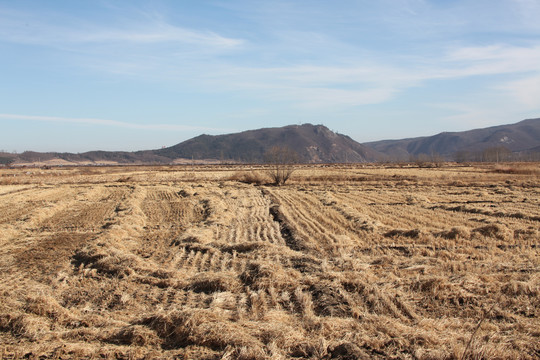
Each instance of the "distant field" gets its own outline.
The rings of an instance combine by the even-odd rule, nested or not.
[[[388,166],[301,166],[285,186],[257,185],[239,180],[253,178],[264,179],[264,169],[257,167],[196,166],[156,167],[97,167],[0,169],[0,358],[253,359],[539,359],[540,353],[540,163],[424,168]]]

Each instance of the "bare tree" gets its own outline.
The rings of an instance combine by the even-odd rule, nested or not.
[[[298,163],[298,156],[296,152],[287,147],[275,146],[267,151],[264,156],[265,163],[269,165],[267,172],[274,184],[279,186],[284,185],[286,181],[290,178],[295,169],[294,165]]]
[[[507,148],[503,146],[494,146],[496,147],[491,147],[484,150],[482,154],[482,157],[484,161],[491,162],[496,162],[507,161],[510,159],[512,152]]]

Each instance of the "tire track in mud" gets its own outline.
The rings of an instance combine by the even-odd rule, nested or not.
[[[381,291],[375,286],[363,280],[363,275],[350,273],[345,282],[339,281],[334,281],[323,286],[322,284],[329,280],[322,280],[328,277],[321,267],[322,260],[326,259],[331,269],[332,259],[321,253],[313,253],[315,260],[298,258],[293,262],[289,261],[288,267],[297,269],[303,273],[311,274],[315,279],[305,278],[296,283],[301,285],[295,291],[290,291],[283,297],[289,300],[280,307],[294,313],[302,313],[306,316],[311,317],[315,315],[320,317],[331,316],[360,318],[362,314],[369,313],[376,315],[382,314],[396,318],[403,322],[415,321],[416,315],[410,304],[406,301],[388,293],[388,289]],[[299,215],[299,206],[303,209],[319,209],[315,204],[304,202],[295,203],[294,198],[281,194],[289,190],[277,189],[268,194],[277,203],[284,204],[291,210],[294,206],[293,214],[299,222],[298,227],[306,227],[311,229],[313,240],[329,237],[326,241],[333,241],[332,227],[328,227],[328,221],[324,221],[314,227],[310,226],[310,214],[308,210]],[[309,253],[308,249],[298,246],[296,240],[292,236],[293,231],[289,227],[288,219],[280,211],[279,205],[273,205],[272,210],[275,221],[279,223],[282,230],[282,235],[288,246],[294,250],[299,250],[303,253]],[[347,217],[340,213],[339,221],[346,225]],[[348,285],[347,280],[353,280],[354,286]],[[325,229],[321,232],[316,233],[321,227]]]
[[[143,202],[141,208],[147,218],[148,225],[151,227],[172,227],[185,228],[188,224],[197,223],[206,220],[209,215],[209,205],[207,201],[203,199],[196,199],[196,197],[186,195],[185,191],[175,191],[158,188],[150,188]]]
[[[30,299],[45,299],[44,307],[52,303],[61,314],[71,314],[70,310],[61,305],[61,289],[67,285],[66,279],[73,279],[72,255],[80,249],[96,240],[95,230],[100,233],[105,214],[96,217],[94,213],[88,211],[101,201],[104,188],[100,186],[88,188],[62,185],[54,189],[47,189],[42,193],[37,192],[34,197],[45,201],[44,206],[30,209],[26,220],[16,223],[11,232],[11,239],[8,244],[2,241],[2,259],[0,263],[0,280],[3,285],[3,290],[10,293],[10,305],[6,305],[6,310],[19,308]],[[38,316],[22,314],[20,319],[23,323],[37,321],[58,323],[55,317],[50,319],[39,311]],[[71,223],[84,218],[83,213],[88,213],[90,222],[83,226],[71,227]],[[24,205],[32,205],[27,201]],[[7,316],[2,311],[1,316]]]
[[[275,204],[280,204],[276,208],[279,213],[277,219],[288,225],[285,225],[293,236],[288,238],[291,246],[298,248],[305,252],[320,251],[331,253],[338,251],[339,248],[353,246],[353,242],[358,242],[356,234],[340,231],[340,234],[334,234],[335,228],[334,224],[330,224],[320,213],[315,212],[323,206],[315,207],[304,201],[298,199],[295,195],[291,195],[289,190],[268,190]],[[346,242],[337,236],[347,236]]]
[[[344,209],[349,208],[359,215],[360,223],[365,223],[367,229],[377,230],[381,234],[396,229],[409,228],[413,229],[421,227],[430,229],[432,231],[443,229],[453,224],[471,224],[470,220],[463,216],[452,214],[441,216],[442,212],[427,208],[428,204],[406,203],[395,204],[393,205],[358,202],[356,197],[352,197],[341,194],[332,194],[336,199],[336,206]]]
[[[540,221],[540,216],[533,216],[527,215],[522,212],[506,212],[501,210],[497,210],[481,208],[472,208],[462,204],[462,205],[453,206],[445,205],[438,205],[430,207],[430,209],[435,210],[439,209],[451,212],[460,212],[472,214],[479,214],[492,217],[497,217],[519,219],[534,221]]]
[[[213,239],[195,239],[191,244],[181,240],[175,244],[175,252],[169,268],[174,268],[177,275],[185,278],[187,282],[179,292],[183,293],[184,299],[174,301],[190,308],[201,309],[231,307],[230,300],[228,306],[226,300],[213,304],[218,294],[226,294],[228,290],[234,291],[226,278],[234,274],[233,279],[242,279],[249,274],[255,277],[243,285],[244,289],[232,297],[236,304],[232,316],[259,321],[271,310],[285,311],[294,316],[299,312],[308,315],[326,316],[347,315],[356,307],[369,312],[369,306],[363,303],[340,286],[333,292],[328,292],[307,282],[302,290],[291,288],[299,279],[278,274],[288,274],[292,271],[297,275],[304,272],[312,274],[323,274],[315,262],[313,266],[298,259],[292,261],[289,255],[274,254],[259,252],[260,244],[269,244],[263,246],[277,246],[267,238],[259,228],[280,228],[280,233],[275,234],[281,238],[281,246],[287,245],[290,249],[295,244],[287,243],[296,239],[287,239],[288,234],[283,232],[283,224],[287,224],[285,220],[279,221],[280,214],[278,208],[268,198],[255,200],[250,197],[241,203],[229,200],[229,208],[238,216],[230,221],[214,225],[214,230],[208,233],[217,237]],[[393,316],[401,318],[400,312],[395,310],[389,302],[371,294],[375,302],[383,302],[383,309],[393,310]],[[157,219],[150,221],[147,216],[146,230],[140,234],[155,232],[151,226]],[[271,284],[283,287],[277,295]],[[272,271],[265,270],[265,264],[275,264]],[[126,219],[122,218],[115,226],[121,226]],[[345,299],[347,303],[344,310],[340,303]],[[133,269],[136,274],[141,272],[140,266]],[[196,226],[208,227],[208,224],[200,223]],[[155,253],[147,260],[156,260]],[[172,291],[171,287],[165,286],[164,291]],[[157,263],[163,269],[167,268],[163,263]],[[127,207],[119,204],[122,211]],[[194,281],[202,276],[204,280]],[[260,198],[267,196],[261,193]]]
[[[35,187],[11,197],[0,206],[0,224],[5,223],[10,223],[22,221],[28,221],[31,216],[37,213],[44,213],[43,209],[47,209],[47,213],[52,212],[55,208],[60,209],[66,206],[64,203],[66,196],[70,201],[74,201],[70,197],[76,194],[75,188],[71,186],[64,186],[57,188],[52,188],[48,187],[44,188],[39,187]]]
[[[114,201],[102,202],[86,202],[82,204],[76,204],[70,208],[59,212],[40,224],[40,230],[53,232],[60,231],[94,232],[101,231],[105,223],[105,220],[113,217],[117,205]]]
[[[287,246],[291,249],[295,251],[301,251],[305,250],[305,247],[301,245],[301,243],[294,237],[293,232],[290,226],[289,226],[279,208],[279,205],[274,205],[269,208],[270,215],[271,214],[274,221],[278,224],[280,231],[281,236]]]
[[[28,221],[21,224],[16,235],[17,239],[11,246],[3,249],[15,260],[15,265],[22,273],[31,278],[36,279],[49,277],[60,269],[67,270],[70,266],[70,257],[73,252],[87,243],[103,232],[102,227],[106,217],[111,213],[103,210],[103,206],[100,202],[102,198],[103,187],[96,187],[89,191],[80,192],[81,189],[71,187],[70,200],[58,203],[46,212],[41,208],[36,208],[31,211],[36,216],[30,216]],[[104,205],[111,211],[118,204],[112,203]],[[60,189],[53,199],[58,200],[57,196],[61,193],[66,194],[65,189]],[[27,222],[36,224],[28,228]],[[90,210],[99,209],[98,213]]]
[[[281,209],[279,201],[275,194],[267,189],[261,189],[261,193],[263,197],[267,197],[269,200],[268,211],[271,216],[274,223],[276,227],[269,227],[272,229],[279,229],[280,236],[283,240],[284,244],[290,249],[294,251],[303,251],[307,250],[306,246],[304,245],[303,240],[298,238]]]
[[[347,246],[345,235],[352,233],[358,216],[363,219],[363,206],[381,207],[380,216],[399,205],[382,205],[384,193],[379,198],[381,205],[368,205],[356,200],[363,196],[360,188],[351,189],[356,196],[343,195],[344,207],[336,195],[337,204],[331,204],[338,187],[324,188],[328,196],[318,190],[298,191],[294,186],[268,189],[276,198],[261,191],[264,187],[215,182],[191,185],[182,181],[190,196],[179,196],[180,184],[123,183],[95,196],[87,193],[77,199],[88,200],[88,214],[97,205],[112,206],[112,211],[102,220],[103,214],[90,215],[85,223],[78,218],[86,211],[83,202],[72,202],[69,208],[56,207],[41,217],[30,216],[29,223],[8,223],[10,230],[24,236],[16,245],[27,252],[20,251],[18,259],[0,257],[0,267],[10,271],[0,275],[4,295],[0,313],[0,337],[9,341],[8,355],[22,348],[18,357],[64,357],[64,354],[29,352],[48,346],[85,348],[87,357],[96,356],[180,358],[360,358],[443,357],[462,348],[487,301],[495,301],[500,293],[504,301],[486,321],[490,327],[479,329],[496,344],[490,348],[479,343],[479,351],[501,351],[497,346],[514,340],[534,344],[538,280],[534,263],[538,252],[527,255],[523,248],[479,251],[466,242],[457,251],[450,239],[443,244],[449,249],[438,249],[440,242],[421,244],[426,249],[412,249],[389,243],[395,239],[377,239],[381,232],[375,228],[372,241],[363,248],[376,250],[366,255],[362,250],[318,251],[316,242],[331,243],[332,238]],[[283,226],[288,227],[294,240],[308,242],[305,252],[292,250],[282,232]],[[42,266],[43,279],[30,263],[25,275],[14,264],[34,257]],[[504,358],[519,358],[519,351],[534,355],[537,345],[521,346],[512,353],[504,353]],[[64,256],[74,244],[81,244],[79,259]],[[202,216],[175,210],[185,205],[189,208],[202,207]],[[52,248],[59,249],[58,258],[74,261],[66,271],[63,260],[53,259]],[[39,232],[41,221],[50,221],[49,230]],[[499,326],[509,330],[503,334],[489,332]],[[0,256],[11,252],[3,245]],[[455,216],[452,221],[459,226],[461,217]],[[297,215],[295,207],[301,207],[303,214]],[[63,220],[71,207],[75,211]],[[403,207],[410,210],[421,204]],[[395,193],[389,201],[399,200]],[[68,227],[80,221],[82,226]],[[295,234],[296,228],[307,232]]]
[[[43,187],[39,185],[36,185],[24,187],[20,188],[20,185],[14,185],[15,189],[12,190],[2,189],[2,192],[0,192],[0,197],[17,194],[19,193],[23,193],[26,191],[30,191],[36,189],[43,189]]]
[[[283,306],[276,299],[276,294],[271,295],[270,290],[250,288],[254,286],[261,286],[272,283],[273,271],[261,270],[263,272],[254,271],[265,264],[273,264],[278,273],[285,271],[282,263],[290,263],[286,254],[279,248],[287,246],[278,225],[272,217],[270,200],[257,189],[248,186],[239,193],[232,194],[225,200],[229,211],[235,214],[234,218],[224,217],[216,220],[216,224],[211,225],[211,239],[185,237],[174,244],[179,247],[172,261],[173,267],[188,277],[205,277],[206,283],[199,283],[209,294],[213,300],[202,308],[221,309],[231,312],[230,316],[240,319],[249,319],[257,321],[271,309],[291,308],[290,304]],[[195,295],[190,295],[183,303],[194,307]],[[227,286],[242,286],[236,290]],[[256,277],[252,279],[247,274],[251,274]],[[202,228],[207,226],[201,223]]]
[[[83,188],[71,186],[61,186],[57,188],[45,188],[42,193],[36,192],[30,201],[26,196],[19,201],[29,209],[23,220],[7,225],[0,225],[0,243],[2,243],[2,258],[9,263],[17,259],[14,266],[24,274],[30,269],[46,269],[56,266],[57,261],[69,264],[69,253],[87,241],[93,236],[94,229],[84,228],[70,228],[73,213],[70,209],[79,207],[83,213],[86,209],[84,200],[99,198],[101,188]],[[41,226],[56,217],[65,225],[51,228]],[[34,198],[40,201],[40,206],[35,206]],[[99,224],[95,226],[99,228]]]
[[[279,244],[283,244],[283,239],[281,239],[279,234],[272,230],[275,226],[271,216],[268,210],[269,206],[269,201],[255,188],[248,187],[240,189],[240,193],[233,195],[231,194],[222,199],[226,204],[228,217],[222,217],[219,223],[214,226],[212,230],[215,242],[229,244],[258,243]]]
[[[73,260],[75,265],[82,268],[94,269],[103,274],[119,274],[133,281],[165,288],[181,282],[183,275],[194,271],[208,260],[204,254],[190,251],[187,259],[177,255],[179,239],[188,225],[197,228],[207,219],[210,210],[207,201],[198,197],[187,196],[183,191],[175,192],[161,186],[128,187],[128,191],[117,204],[114,216],[107,223],[102,232],[94,239],[93,244],[78,253]]]

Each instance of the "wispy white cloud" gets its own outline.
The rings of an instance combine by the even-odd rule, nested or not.
[[[236,98],[261,100],[262,107],[273,108],[277,104],[304,110],[352,108],[362,105],[388,103],[412,87],[429,87],[433,81],[491,78],[485,92],[509,93],[524,106],[534,107],[537,90],[536,82],[540,73],[540,43],[532,38],[518,42],[489,39],[480,46],[465,35],[469,32],[500,30],[506,31],[524,28],[529,31],[533,25],[520,23],[518,17],[525,19],[528,13],[538,8],[538,2],[530,0],[505,0],[491,6],[488,0],[464,0],[445,4],[421,0],[350,1],[334,11],[318,3],[308,7],[305,2],[294,3],[279,0],[271,3],[235,2],[234,13],[250,19],[249,26],[254,25],[254,30],[235,25],[235,34],[244,34],[246,39],[226,36],[214,31],[180,26],[157,14],[131,14],[111,23],[103,24],[61,15],[19,13],[0,10],[0,40],[62,49],[70,65],[91,69],[95,73],[124,76],[137,80],[144,79],[169,88],[198,93],[203,96],[234,93]],[[216,130],[172,125],[142,125],[99,119],[70,119],[46,117],[30,119],[24,120],[45,121],[64,121],[143,129]],[[480,115],[472,106],[460,111],[467,119]],[[377,40],[386,38],[395,39],[382,46],[377,46]],[[372,25],[376,25],[382,36],[373,33]],[[510,18],[494,16],[508,11]],[[426,36],[433,42],[418,42]],[[414,45],[408,50],[400,42]],[[484,8],[484,13],[470,10]],[[521,79],[509,82],[510,77]],[[242,112],[241,105],[234,110]],[[71,53],[83,53],[76,57]]]
[[[191,30],[164,23],[156,23],[142,28],[126,29],[109,29],[104,31],[90,32],[83,32],[69,36],[64,40],[76,43],[96,43],[119,42],[136,43],[143,44],[175,42],[200,45],[217,47],[218,48],[233,48],[245,43],[240,39],[228,38],[212,32],[204,32]]]
[[[226,91],[250,92],[250,96],[258,96],[268,100],[290,102],[301,108],[346,107],[383,103],[392,99],[402,92],[413,87],[428,86],[428,82],[486,77],[490,77],[492,83],[504,84],[505,80],[496,78],[500,76],[531,76],[527,88],[533,88],[536,76],[540,76],[540,45],[518,47],[498,44],[482,47],[458,47],[447,51],[439,56],[418,57],[412,61],[403,57],[397,57],[391,61],[375,63],[376,53],[371,60],[363,59],[356,64],[351,65],[350,61],[341,65],[294,65],[286,67],[240,67],[223,65],[207,69],[207,73],[199,78],[205,86]],[[496,91],[501,90],[492,84],[486,91]],[[525,100],[525,93],[520,96]],[[531,95],[529,102],[534,101]]]
[[[361,105],[381,103],[390,99],[398,92],[408,87],[417,86],[424,77],[406,71],[390,64],[377,64],[365,61],[364,63],[336,65],[294,65],[286,67],[245,67],[221,65],[207,68],[205,73],[198,78],[200,86],[215,89],[220,92],[233,92],[244,93],[251,97],[256,97],[271,101],[283,102],[299,108],[352,107]]]
[[[91,118],[75,118],[65,117],[43,116],[16,114],[0,114],[0,119],[29,121],[50,122],[57,122],[77,124],[83,124],[103,126],[125,128],[141,130],[172,131],[207,131],[218,132],[225,131],[228,129],[220,128],[213,128],[196,126],[192,126],[169,124],[139,124],[112,120]]]
[[[509,119],[508,114],[509,109],[506,109],[508,102],[500,101],[489,102],[489,99],[470,99],[469,101],[449,102],[434,103],[428,104],[429,108],[436,109],[435,113],[438,114],[436,118],[445,131],[463,131],[478,128],[487,127],[492,125],[509,123],[512,119]],[[521,116],[521,111],[515,109],[511,111],[517,115]],[[518,117],[512,120],[522,119],[525,117]]]
[[[540,45],[536,44],[531,46],[512,46],[498,44],[489,46],[475,47],[462,47],[450,51],[442,60],[451,67],[446,73],[450,76],[496,75],[500,74],[517,73],[522,73],[532,71],[540,71]]]
[[[384,51],[375,48],[368,50],[327,33],[307,31],[297,40],[299,32],[288,27],[270,30],[279,43],[271,45],[273,53],[268,57],[276,59],[297,47],[303,62],[287,54],[289,66],[278,66],[257,61],[268,55],[267,44],[253,44],[239,38],[226,37],[211,31],[185,28],[171,24],[161,15],[149,14],[127,17],[114,26],[92,23],[61,15],[61,21],[51,21],[44,16],[0,9],[0,40],[61,47],[86,54],[74,60],[77,65],[112,74],[149,79],[156,82],[178,82],[202,92],[220,92],[239,91],[248,96],[295,103],[300,107],[342,107],[381,103],[390,100],[406,89],[419,86],[431,80],[456,79],[477,76],[540,72],[540,45],[516,46],[501,44],[456,47],[446,50],[433,48],[430,55],[399,53],[388,57]],[[419,16],[425,21],[434,13],[439,14],[442,10],[422,0],[401,0],[391,13],[408,18],[399,20],[403,25]],[[301,8],[281,2],[280,10],[301,21]],[[222,59],[215,56],[215,51],[237,49],[238,58]],[[533,4],[526,0],[517,1],[520,9],[530,8]],[[462,14],[460,7],[449,7],[449,13]],[[323,17],[323,13],[312,10],[316,16]],[[445,22],[452,22],[445,15]]]
[[[511,81],[498,87],[499,89],[508,93],[512,97],[523,107],[533,110],[540,110],[540,73],[539,75],[523,78],[513,81]]]
[[[391,88],[377,87],[366,90],[352,90],[329,88],[318,88],[290,89],[283,93],[284,99],[296,98],[296,106],[301,108],[316,109],[321,108],[344,107],[353,107],[363,105],[382,103],[392,98],[396,90]]]
[[[0,41],[47,46],[56,46],[67,47],[81,45],[120,43],[127,44],[143,44],[181,43],[197,46],[212,47],[218,49],[229,49],[238,47],[244,43],[243,39],[232,38],[223,36],[211,31],[196,30],[170,24],[161,17],[141,18],[129,19],[115,26],[109,24],[91,23],[83,19],[56,14],[47,14],[38,15],[31,13],[4,10],[0,9]],[[51,19],[46,16],[50,15]]]

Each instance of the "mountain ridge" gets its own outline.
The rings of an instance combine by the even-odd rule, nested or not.
[[[274,146],[286,147],[297,153],[299,162],[308,163],[355,163],[385,161],[405,161],[424,156],[443,160],[490,161],[485,152],[496,151],[496,159],[510,159],[509,154],[535,154],[537,159],[540,152],[540,118],[522,120],[514,124],[500,125],[458,132],[442,132],[435,135],[393,140],[385,140],[362,143],[357,142],[348,136],[334,132],[323,125],[301,124],[248,130],[232,134],[214,135],[203,134],[166,148],[131,152],[121,151],[91,151],[77,154],[54,152],[43,153],[28,151],[21,154],[0,153],[0,165],[82,165],[149,164],[212,163],[264,163],[264,153]]]
[[[308,163],[365,162],[375,161],[379,154],[345,135],[339,134],[333,132],[323,125],[301,124],[303,125],[290,125],[282,127],[266,128],[245,131],[237,133],[221,135],[201,135],[170,147],[152,151],[157,155],[168,157],[192,158],[196,159],[209,158],[224,160],[235,160],[241,162],[263,162],[265,152],[273,146],[286,147],[297,153],[300,161]]]
[[[496,148],[503,148],[512,153],[537,152],[536,148],[540,147],[540,118],[526,119],[513,124],[500,125],[457,132],[442,132],[435,135],[393,140],[384,140],[369,142],[363,144],[380,153],[384,154],[388,160],[399,161],[406,160],[419,155],[436,155],[446,160],[456,160],[460,155],[471,158],[465,160],[479,160],[484,151]]]

